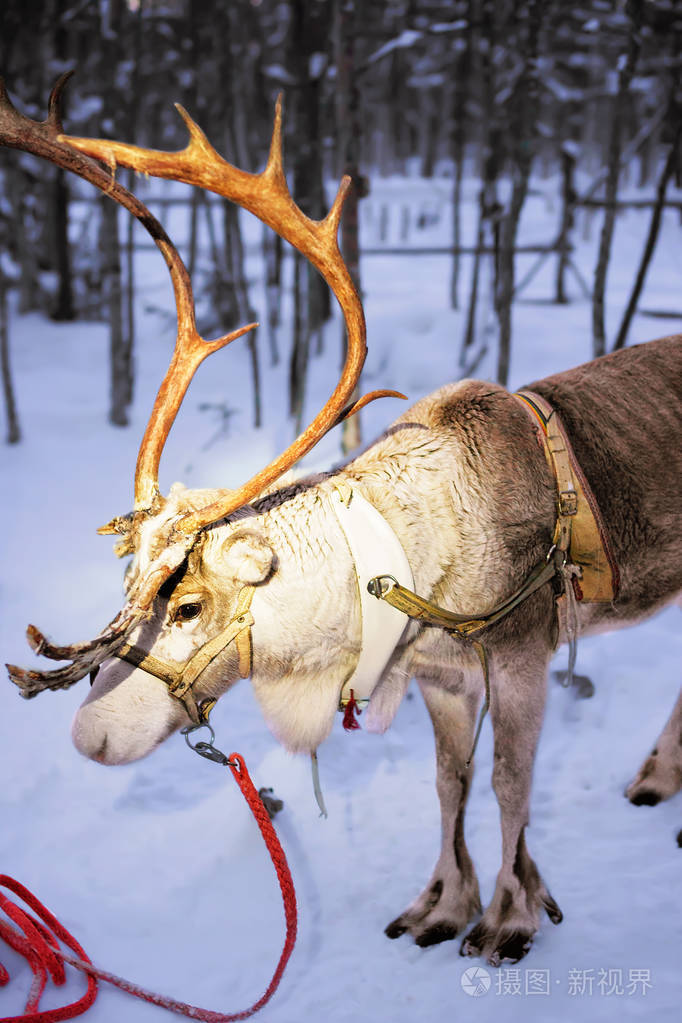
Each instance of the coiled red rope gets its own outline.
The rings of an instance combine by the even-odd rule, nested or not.
[[[228,1023],[249,1018],[263,1007],[276,991],[295,944],[297,929],[297,909],[294,885],[284,852],[262,801],[252,782],[242,757],[234,752],[223,761],[231,770],[255,818],[271,857],[282,895],[286,926],[285,943],[272,979],[263,995],[248,1009],[228,1014],[202,1009],[147,990],[133,983],[94,966],[78,942],[29,890],[11,877],[0,875],[0,885],[22,900],[32,912],[28,912],[0,892],[0,907],[16,927],[0,918],[0,938],[27,960],[34,975],[23,1015],[0,1018],[0,1023],[56,1023],[74,1018],[85,1012],[95,1001],[98,991],[97,979],[104,980],[138,998],[176,1013],[207,1023]],[[39,1004],[49,977],[56,986],[65,984],[64,962],[81,970],[87,974],[87,991],[76,1001],[57,1009],[39,1010]],[[0,988],[9,982],[9,974],[0,963]],[[74,952],[74,956],[65,951],[59,943]]]

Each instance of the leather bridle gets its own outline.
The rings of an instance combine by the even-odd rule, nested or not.
[[[185,662],[166,662],[147,652],[141,647],[131,644],[125,644],[113,655],[157,677],[167,685],[170,695],[182,701],[192,722],[197,725],[206,723],[209,715],[217,700],[210,697],[198,702],[193,694],[193,688],[207,667],[230,643],[235,642],[238,655],[240,678],[246,678],[251,674],[252,652],[251,628],[255,621],[250,607],[255,587],[247,584],[240,591],[234,616],[218,634],[204,644]]]

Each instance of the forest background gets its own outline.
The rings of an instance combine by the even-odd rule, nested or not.
[[[420,247],[415,233],[435,215],[428,205],[401,205],[399,242],[388,240],[389,208],[377,212],[377,252],[419,256],[442,252],[452,306],[463,310],[462,336],[453,339],[452,377],[475,372],[484,353],[494,350],[493,376],[508,382],[512,336],[512,306],[529,281],[550,259],[554,264],[552,302],[566,303],[575,289],[592,303],[593,354],[624,345],[655,246],[663,208],[681,204],[666,197],[669,183],[680,185],[680,89],[682,5],[678,0],[599,0],[575,5],[553,0],[364,0],[241,0],[203,5],[181,0],[51,0],[42,4],[7,0],[0,12],[0,67],[13,100],[30,117],[44,118],[49,91],[60,72],[75,68],[63,115],[70,134],[106,136],[166,150],[184,146],[185,131],[172,102],[183,103],[227,160],[255,172],[265,164],[276,95],[285,93],[285,158],[295,199],[310,217],[324,216],[341,173],[351,173],[355,186],[341,226],[344,255],[361,289],[358,210],[376,178],[397,175],[446,181],[451,192],[451,241],[446,248]],[[109,325],[110,390],[107,413],[112,424],[126,425],[135,387],[135,250],[150,244],[112,202],[47,163],[3,149],[0,155],[0,328],[8,441],[18,441],[21,433],[10,370],[8,293],[17,292],[19,313],[40,310],[55,320],[105,320]],[[233,204],[195,190],[137,181],[133,187],[161,219],[184,211],[183,250],[195,287],[201,329],[205,336],[254,318],[240,218]],[[262,239],[267,311],[260,334],[249,335],[254,425],[262,421],[262,376],[282,358],[288,359],[289,408],[297,430],[303,422],[309,359],[325,344],[321,327],[330,315],[329,295],[317,276],[294,255],[292,341],[284,350],[279,335],[285,246],[267,230]],[[650,210],[650,222],[628,302],[615,335],[607,339],[604,300],[616,216],[632,205]],[[521,246],[517,235],[524,206],[536,180],[556,181],[557,215],[554,236]],[[601,233],[596,263],[589,275],[572,260],[577,211],[589,211]],[[478,210],[474,238],[462,236],[464,179],[477,180]],[[343,445],[348,451],[359,443],[359,422],[350,419]],[[631,184],[646,189],[636,199],[619,200],[619,190]],[[536,257],[519,280],[518,253]]]

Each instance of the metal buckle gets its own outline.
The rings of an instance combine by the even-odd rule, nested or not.
[[[577,514],[578,508],[578,500],[577,493],[572,490],[570,491],[560,491],[559,496],[560,514],[570,516]]]

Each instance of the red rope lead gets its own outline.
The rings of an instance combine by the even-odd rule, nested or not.
[[[0,1018],[0,1023],[56,1023],[81,1015],[94,1003],[98,991],[97,977],[145,1001],[181,1015],[208,1023],[231,1023],[249,1018],[261,1009],[276,991],[295,944],[297,929],[297,909],[295,891],[287,860],[266,810],[252,782],[242,756],[232,753],[228,764],[254,816],[271,856],[282,895],[286,925],[285,943],[274,974],[265,992],[250,1008],[236,1013],[226,1014],[199,1008],[147,990],[131,982],[93,966],[87,955],[76,940],[27,888],[8,876],[0,874],[0,885],[19,897],[37,916],[31,915],[0,893],[0,906],[17,927],[0,920],[0,938],[27,959],[34,976],[23,1015]],[[66,1006],[55,1009],[39,1011],[39,1003],[49,976],[58,987],[65,982],[64,961],[88,974],[87,991],[80,999]],[[0,987],[10,980],[7,971],[0,963]],[[59,947],[58,939],[74,952],[72,956]]]
[[[91,961],[78,942],[29,890],[11,877],[0,875],[0,885],[19,897],[37,916],[37,920],[0,893],[0,907],[15,924],[17,929],[0,920],[0,936],[13,948],[27,959],[35,977],[26,1003],[24,1015],[3,1018],[0,1023],[18,1023],[27,1019],[34,1023],[55,1023],[73,1018],[88,1010],[96,999],[98,987],[94,976],[88,976],[87,989],[82,997],[66,1006],[51,1010],[39,1011],[39,1003],[49,975],[55,985],[62,986],[66,978],[57,938],[76,954],[84,969],[88,970]],[[5,985],[10,978],[3,966],[0,981]]]

